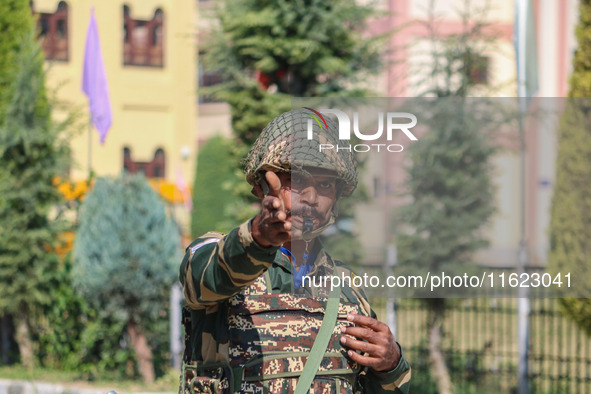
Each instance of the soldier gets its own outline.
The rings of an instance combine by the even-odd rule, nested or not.
[[[319,153],[318,143],[338,143],[336,124],[329,119],[323,125],[312,121],[308,110],[296,110],[279,115],[261,133],[245,160],[246,179],[253,187],[252,193],[262,200],[262,207],[257,216],[225,235],[211,231],[191,243],[181,264],[180,277],[188,307],[185,321],[186,339],[181,391],[204,392],[336,393],[392,393],[409,392],[410,368],[387,325],[377,320],[362,289],[346,286],[334,289],[313,286],[303,277],[320,278],[329,276],[354,277],[352,271],[341,262],[332,260],[316,237],[334,221],[338,198],[351,195],[357,184],[357,169],[351,152],[341,150],[327,154]],[[313,134],[306,133],[311,126]]]

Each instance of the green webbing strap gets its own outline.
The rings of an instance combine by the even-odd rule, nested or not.
[[[338,308],[340,300],[340,295],[341,289],[338,287],[331,290],[326,306],[326,311],[322,323],[303,370],[295,390],[294,394],[304,394],[308,393],[311,384],[317,372],[332,335],[338,315]]]
[[[266,293],[268,294],[272,294],[272,284],[270,276],[269,270],[266,270],[264,274],[265,279]]]

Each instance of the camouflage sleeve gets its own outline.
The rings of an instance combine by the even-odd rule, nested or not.
[[[262,248],[253,240],[250,230],[250,221],[231,231],[228,235],[212,232],[207,233],[193,242],[187,249],[180,268],[179,278],[183,288],[185,298],[189,307],[196,310],[203,309],[227,299],[256,280],[271,265],[279,248],[275,247]]]
[[[402,393],[406,394],[409,393],[411,374],[411,368],[408,362],[405,358],[399,343],[401,353],[401,357],[397,367],[390,371],[382,373],[369,370],[367,375],[366,375],[361,378],[362,382],[363,392],[367,394],[390,393]]]
[[[399,344],[401,355],[399,363],[393,370],[386,372],[376,372],[369,369],[360,375],[360,381],[364,394],[409,393],[410,380],[411,376],[411,369],[410,365],[406,359]],[[377,316],[371,307],[367,295],[362,287],[353,287],[351,290],[352,294],[348,294],[348,290],[344,290],[345,295],[352,301],[359,303],[362,312],[368,316],[373,318],[377,318]],[[349,275],[353,278],[357,275],[347,266],[339,261],[335,261],[338,274],[347,276]]]

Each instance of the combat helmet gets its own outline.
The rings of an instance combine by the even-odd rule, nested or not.
[[[243,165],[247,181],[252,185],[260,184],[266,171],[273,171],[277,172],[286,171],[307,173],[306,169],[317,168],[329,170],[335,172],[338,180],[340,196],[349,196],[355,190],[358,180],[357,166],[352,152],[346,149],[336,149],[339,144],[337,124],[329,118],[323,116],[311,109],[305,108],[286,112],[275,118],[264,128],[246,157],[243,161]],[[333,149],[320,150],[320,144],[333,145]],[[308,139],[308,128],[312,126],[312,139]]]

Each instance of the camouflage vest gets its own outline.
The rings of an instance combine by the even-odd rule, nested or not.
[[[267,275],[263,275],[242,292],[230,298],[228,313],[229,341],[229,361],[196,365],[184,364],[181,391],[187,393],[293,393],[322,324],[327,303],[327,297],[306,297],[290,294],[270,294],[270,281]],[[347,349],[340,344],[341,328],[352,325],[346,318],[349,313],[361,313],[359,305],[340,299],[336,323],[310,389],[310,393],[355,393],[357,385],[357,376],[362,368],[345,356]]]

